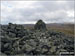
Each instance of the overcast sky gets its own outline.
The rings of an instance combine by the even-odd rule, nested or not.
[[[18,24],[32,24],[36,23],[37,20],[42,19],[44,22],[49,23],[74,23],[74,1],[1,1],[1,24],[8,24],[10,22]]]

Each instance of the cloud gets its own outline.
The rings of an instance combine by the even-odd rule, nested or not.
[[[37,20],[41,19],[45,21],[47,23],[66,23],[64,22],[69,23],[74,23],[74,1],[1,1],[1,24],[8,24],[10,22],[20,24],[30,24],[34,23],[32,24],[36,23]]]

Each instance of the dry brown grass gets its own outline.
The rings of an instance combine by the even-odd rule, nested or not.
[[[74,28],[66,27],[62,28],[64,27],[61,28],[57,27],[51,27],[49,28],[48,26],[48,30],[54,30],[58,32],[62,32],[68,35],[74,36]]]

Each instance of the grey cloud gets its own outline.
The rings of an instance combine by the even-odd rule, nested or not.
[[[68,11],[74,11],[74,2],[73,1],[65,1],[65,2],[61,2],[61,3],[59,3],[55,1],[37,1],[37,2],[35,2],[34,4],[32,4],[32,7],[29,8],[18,8],[17,7],[12,9],[12,11],[9,16],[9,14],[6,14],[8,16],[6,17],[7,20],[2,22],[2,23],[6,24],[4,23],[13,22],[13,23],[17,23],[17,22],[23,23],[23,22],[35,22],[40,19],[44,20],[46,22],[50,23],[50,22],[54,22],[54,23],[61,23],[61,22],[64,23],[64,22],[75,22],[73,21],[74,20],[74,17],[69,17],[67,16],[67,9]],[[48,13],[46,14],[46,13]],[[47,14],[49,14],[47,15]],[[14,3],[13,3],[14,4]],[[10,5],[10,4],[9,5]],[[24,5],[25,6],[25,5]],[[7,11],[6,12],[7,12]],[[4,12],[3,12],[4,13]],[[52,13],[52,14],[51,14]],[[3,15],[2,15],[3,16]]]

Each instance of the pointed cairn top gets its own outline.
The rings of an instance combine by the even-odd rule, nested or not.
[[[34,29],[39,30],[45,30],[46,29],[46,25],[42,20],[38,20],[34,27]]]

